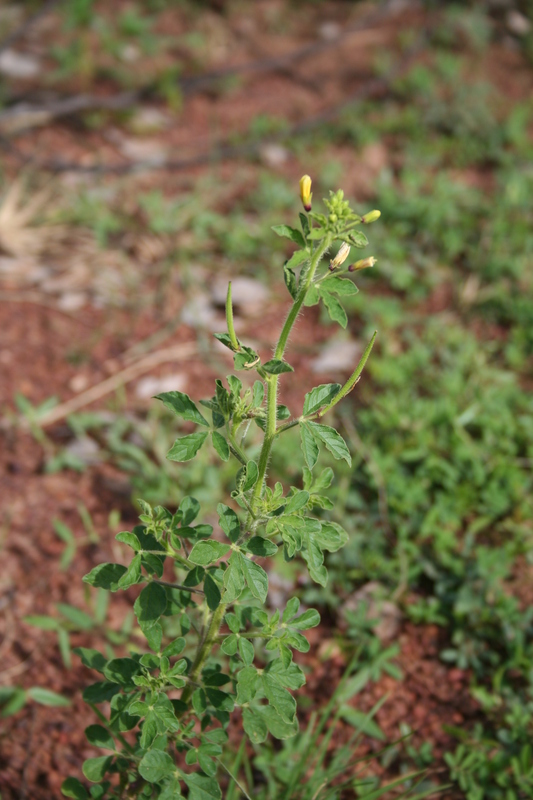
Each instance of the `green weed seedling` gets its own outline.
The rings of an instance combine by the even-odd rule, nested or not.
[[[94,649],[78,648],[82,662],[100,673],[100,679],[84,691],[84,698],[95,710],[100,721],[86,730],[89,742],[107,752],[84,762],[83,774],[93,784],[89,792],[79,780],[69,777],[62,786],[63,795],[79,799],[90,797],[180,798],[184,790],[190,800],[215,800],[222,797],[221,779],[247,798],[254,789],[230,769],[234,759],[226,730],[233,712],[238,708],[243,729],[253,746],[264,742],[270,734],[281,741],[297,735],[298,722],[293,692],[306,683],[303,671],[293,660],[293,651],[306,652],[310,647],[303,631],[319,624],[320,616],[312,607],[299,614],[300,600],[292,596],[283,611],[267,609],[268,575],[262,564],[281,550],[288,561],[300,555],[315,583],[325,587],[328,577],[323,554],[341,549],[349,537],[340,525],[329,520],[318,498],[307,489],[266,482],[272,449],[287,430],[299,427],[304,461],[303,486],[308,488],[322,447],[338,460],[352,461],[345,439],[322,419],[352,390],[360,377],[375,340],[375,333],[346,384],[324,384],[310,390],[297,417],[277,401],[280,378],[294,371],[285,356],[290,334],[304,305],[323,304],[332,320],[345,327],[348,321],[341,300],[358,292],[347,274],[374,265],[373,257],[349,262],[350,248],[363,248],[369,243],[358,227],[379,218],[377,210],[359,217],[339,190],[324,201],[326,214],[311,211],[311,179],[305,175],[299,184],[305,212],[300,214],[300,229],[276,224],[274,232],[297,246],[282,270],[292,303],[272,355],[266,360],[238,338],[234,326],[230,283],[226,303],[227,332],[214,336],[233,353],[235,370],[258,376],[247,388],[235,374],[216,382],[214,396],[198,405],[187,395],[174,390],[156,398],[191,427],[177,439],[168,453],[169,460],[189,463],[209,442],[222,461],[237,466],[230,502],[217,504],[218,528],[202,520],[200,503],[192,496],[183,497],[176,512],[141,501],[140,525],[115,537],[133,550],[130,564],[107,563],[98,565],[83,579],[90,585],[113,592],[142,586],[133,608],[146,641],[146,651],[109,659]],[[259,431],[259,450],[246,437],[252,422]],[[165,636],[169,618],[174,626],[174,637]]]

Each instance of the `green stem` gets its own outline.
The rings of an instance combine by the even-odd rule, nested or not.
[[[373,347],[377,335],[377,331],[375,331],[361,358],[356,368],[350,377],[341,389],[329,404],[319,410],[317,416],[320,418],[338,403],[352,390],[359,379]]]
[[[233,314],[231,283],[229,281],[228,286],[226,302],[226,318],[229,337],[233,348],[235,352],[240,351],[240,345],[237,338],[234,327]]]
[[[271,450],[276,433],[277,396],[279,375],[267,375],[267,410],[266,429],[258,466],[258,478],[252,497],[252,507],[256,508],[256,505],[262,494]],[[279,337],[273,357],[282,361],[291,331],[299,314],[309,287],[313,281],[316,270],[324,254],[329,248],[332,242],[332,236],[328,233],[314,252],[304,284],[300,286],[297,296],[288,314]]]
[[[189,682],[182,694],[181,699],[183,703],[188,703],[194,691],[194,684],[198,683],[198,679],[203,668],[213,648],[216,643],[220,628],[222,624],[226,608],[226,604],[221,603],[211,616],[211,620],[205,636],[197,652],[195,659],[188,677]]]
[[[162,580],[157,579],[153,579],[152,582],[160,585],[188,592],[193,593],[204,595],[206,593],[199,589],[188,587],[182,584],[170,582]]]

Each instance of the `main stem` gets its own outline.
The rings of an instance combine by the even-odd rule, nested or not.
[[[269,375],[267,379],[267,413],[266,428],[258,468],[258,479],[251,500],[251,507],[255,513],[257,510],[257,505],[262,493],[272,446],[276,433],[277,394],[279,375]],[[285,321],[274,352],[274,358],[282,359],[287,345],[290,333],[295,323],[315,274],[317,268],[324,254],[331,245],[331,236],[328,234],[312,255],[309,270],[304,283],[299,288],[298,294]],[[196,655],[189,677],[189,682],[182,693],[181,700],[185,703],[189,702],[201,672],[216,642],[226,609],[226,604],[221,603],[212,614],[207,633],[200,643]]]
[[[216,641],[224,616],[226,608],[226,604],[221,603],[212,614],[210,623],[205,636],[199,646],[191,671],[188,676],[189,681],[182,694],[181,699],[184,703],[188,703],[195,689],[195,685]]]
[[[276,432],[277,410],[277,398],[279,375],[269,375],[267,379],[267,413],[265,434],[258,466],[258,479],[254,488],[251,504],[253,509],[257,512],[257,504],[262,494],[271,451]],[[274,354],[275,359],[283,359],[289,336],[299,314],[307,293],[313,281],[316,270],[324,254],[329,248],[331,244],[331,236],[328,234],[313,253],[308,273],[304,284],[300,286],[297,296],[288,314],[279,337]]]

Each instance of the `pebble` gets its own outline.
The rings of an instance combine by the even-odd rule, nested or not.
[[[532,24],[528,18],[516,10],[512,10],[508,12],[506,19],[507,27],[511,33],[520,37],[527,36],[531,30]]]
[[[260,282],[252,278],[243,276],[232,279],[232,298],[234,309],[246,316],[253,316],[265,305],[269,298],[270,294],[269,290]],[[212,298],[215,304],[219,306],[225,306],[228,283],[226,279],[215,281],[212,288]]]
[[[184,391],[187,384],[187,377],[182,373],[177,373],[160,377],[148,376],[138,381],[135,388],[135,393],[138,398],[143,399],[149,399],[161,393],[172,391]]]
[[[312,371],[316,374],[332,374],[338,372],[354,370],[362,353],[362,348],[359,343],[349,339],[334,339],[328,341],[321,351],[317,358],[312,361],[310,365]]]
[[[39,60],[33,56],[21,53],[7,48],[0,56],[0,72],[11,78],[18,79],[24,79],[33,78],[41,72],[41,65]]]

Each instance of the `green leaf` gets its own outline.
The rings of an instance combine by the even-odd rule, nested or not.
[[[181,793],[181,787],[179,777],[173,776],[165,782],[161,794],[158,795],[158,800],[183,800],[183,796]]]
[[[142,561],[142,554],[137,554],[132,560],[126,572],[121,577],[118,582],[118,587],[123,590],[124,590],[142,581],[142,571],[141,567]]]
[[[300,211],[299,216],[300,222],[302,229],[302,230],[304,237],[307,237],[310,231],[309,220],[307,216],[307,215]]]
[[[139,663],[131,658],[124,657],[113,659],[108,662],[104,671],[105,678],[110,681],[119,684],[125,688],[130,688],[134,687],[133,678],[140,673],[141,667]]]
[[[240,637],[238,643],[239,653],[244,663],[248,666],[252,664],[254,660],[255,654],[254,646],[250,640]]]
[[[118,541],[128,545],[130,547],[136,552],[141,549],[141,545],[139,539],[136,534],[126,531],[124,531],[117,534],[115,538]]]
[[[314,388],[308,393],[305,396],[303,408],[303,415],[308,416],[313,414],[323,407],[330,403],[337,395],[341,388],[340,384],[333,383],[335,384],[324,384]]]
[[[224,436],[216,431],[212,431],[212,442],[214,447],[216,451],[223,461],[228,461],[230,456],[230,451],[228,443]]]
[[[378,724],[365,713],[350,706],[344,706],[340,712],[340,716],[350,725],[359,732],[376,739],[380,741],[384,741],[386,737]]]
[[[346,544],[349,538],[347,532],[337,523],[325,521],[321,523],[321,530],[317,537],[320,547],[329,551],[330,552],[336,552]]]
[[[241,705],[252,701],[256,695],[260,684],[260,677],[256,668],[249,665],[239,671],[237,675],[237,703]]]
[[[142,590],[134,604],[134,610],[139,622],[155,622],[165,612],[167,604],[167,595],[164,588],[160,585],[152,582]]]
[[[362,232],[358,231],[353,231],[348,234],[347,239],[348,243],[358,248],[365,248],[368,244],[368,240],[366,236]]]
[[[242,468],[245,476],[241,489],[242,492],[246,492],[254,487],[257,481],[258,477],[258,469],[257,465],[255,461],[251,460]]]
[[[222,652],[229,656],[233,656],[237,653],[239,640],[236,634],[232,633],[224,638],[221,646]]]
[[[306,294],[304,301],[304,306],[309,307],[316,305],[319,301],[319,293],[317,288],[313,283],[309,288]]]
[[[260,709],[261,716],[265,722],[270,733],[277,739],[285,739],[290,738],[298,732],[298,722],[296,717],[292,723],[289,723],[281,717],[273,707],[269,705],[270,706],[262,706]]]
[[[83,698],[86,703],[97,704],[111,700],[120,690],[117,684],[106,681],[99,681],[85,688],[83,692]]]
[[[75,778],[69,777],[61,784],[61,791],[64,796],[76,800],[89,800],[89,795],[87,791],[80,781]]]
[[[295,493],[289,500],[285,509],[285,514],[291,514],[297,511],[306,506],[309,500],[310,496],[308,492],[303,490]]]
[[[298,597],[291,597],[288,601],[285,609],[282,616],[282,622],[287,623],[298,612],[300,605],[300,601]]]
[[[82,772],[87,779],[92,782],[99,782],[104,778],[113,760],[113,756],[103,756],[95,758],[87,759],[82,766]]]
[[[95,625],[94,619],[88,614],[80,609],[65,603],[58,603],[56,606],[57,610],[78,628],[82,630],[91,630]]]
[[[198,410],[194,403],[187,394],[176,391],[172,391],[157,395],[154,399],[159,399],[164,405],[185,420],[209,427],[209,423]]]
[[[254,744],[259,744],[265,741],[268,735],[268,730],[265,722],[261,716],[248,708],[244,708],[242,714],[243,726],[246,733],[250,739]]]
[[[291,269],[291,270],[296,267],[309,260],[310,256],[307,250],[296,250],[287,262],[286,261],[285,267]]]
[[[206,566],[216,561],[224,555],[228,551],[229,547],[228,545],[211,539],[198,542],[195,544],[189,556],[191,562],[200,566]]]
[[[283,686],[295,691],[305,685],[305,675],[300,667],[293,663],[284,666],[282,659],[276,659],[269,664],[269,675]]]
[[[107,659],[98,651],[93,649],[80,647],[74,649],[73,652],[80,656],[83,665],[102,673],[107,663]]]
[[[264,569],[247,558],[241,555],[240,561],[245,580],[252,594],[264,604],[268,593],[268,576]]]
[[[296,713],[296,702],[293,696],[284,688],[269,673],[265,672],[261,677],[261,681],[264,693],[269,702],[275,709],[285,722],[290,723],[294,721]]]
[[[309,609],[298,617],[290,622],[290,626],[301,630],[305,630],[319,625],[320,621],[320,614],[314,609]]]
[[[198,773],[192,773],[183,776],[185,782],[189,788],[189,800],[221,800],[222,796],[220,787],[215,779]]]
[[[235,601],[241,594],[244,588],[244,576],[241,564],[240,562],[241,558],[239,553],[235,552],[231,556],[229,560],[229,565],[224,574],[224,583],[225,591],[223,597],[224,603],[230,603]]]
[[[97,587],[106,589],[112,591],[117,591],[119,587],[118,583],[123,574],[125,573],[127,568],[121,564],[109,563],[104,563],[97,566],[83,577],[83,581]]]
[[[142,759],[138,767],[140,775],[146,780],[151,783],[157,783],[165,777],[173,774],[176,770],[176,766],[169,754],[163,751],[154,749],[147,752]]]
[[[264,385],[262,381],[256,380],[253,385],[253,407],[257,408],[262,406],[264,399]]]
[[[316,540],[315,535],[311,533],[307,533],[305,537],[306,545],[302,552],[302,556],[307,564],[312,580],[324,587],[326,586],[328,577],[327,570],[323,565],[324,559],[324,555],[322,550]]]
[[[312,434],[318,439],[322,441],[331,454],[337,459],[344,459],[351,467],[351,456],[345,441],[339,433],[332,427],[310,421],[306,424],[310,426]]]
[[[29,615],[23,618],[25,622],[42,630],[56,630],[60,629],[61,625],[60,621],[58,619],[44,615]]]
[[[262,365],[264,370],[270,374],[275,375],[294,371],[293,367],[286,362],[282,360],[273,358]]]
[[[55,707],[68,706],[70,705],[70,700],[62,695],[48,689],[40,687],[32,687],[27,690],[27,695],[36,702],[42,705]]]
[[[290,239],[292,241],[302,248],[305,248],[305,241],[301,233],[297,230],[291,227],[284,224],[271,226],[272,229],[278,236]]]
[[[184,462],[192,459],[200,449],[208,436],[208,432],[196,432],[177,439],[172,447],[168,452],[166,457],[170,460],[180,462]]]
[[[290,294],[294,301],[296,299],[298,292],[297,284],[295,274],[293,270],[286,263],[283,268],[284,270],[284,277],[285,283]]]
[[[100,725],[95,724],[85,728],[85,734],[87,739],[91,744],[104,749],[115,750],[115,746],[114,739],[106,728]]]
[[[306,462],[310,470],[312,470],[318,460],[319,452],[319,447],[308,422],[300,422],[301,448]]]
[[[182,637],[179,637],[167,645],[163,651],[162,655],[168,658],[178,655],[185,649],[186,643],[186,639]]]
[[[240,535],[240,524],[236,513],[231,508],[221,503],[217,505],[217,511],[219,518],[220,526],[231,542],[235,543]]]
[[[198,759],[198,763],[203,772],[208,776],[212,778],[216,775],[217,770],[217,766],[211,757],[210,757],[199,749],[197,755]]]
[[[214,333],[213,336],[230,350],[234,351],[234,349],[231,337],[226,333]]]
[[[246,544],[247,550],[253,554],[260,557],[269,557],[275,555],[278,550],[278,546],[273,542],[261,536],[253,536]]]
[[[358,293],[358,288],[351,280],[342,278],[339,276],[332,275],[323,281],[322,285],[327,292],[337,294],[341,296],[352,296]]]
[[[189,526],[198,516],[200,509],[200,505],[196,498],[190,496],[186,496],[181,500],[179,507],[179,512],[181,515],[181,527]]]
[[[340,302],[333,295],[328,293],[325,289],[320,288],[320,295],[331,319],[339,324],[342,328],[346,328],[347,324],[347,316],[345,311]]]
[[[210,610],[213,611],[218,607],[221,601],[221,594],[218,586],[210,574],[206,574],[204,584],[204,588],[207,604]]]

